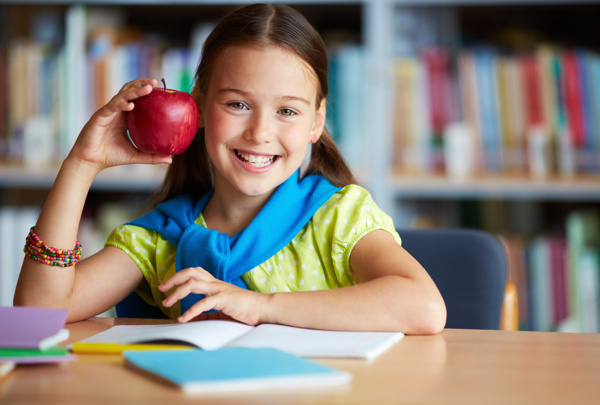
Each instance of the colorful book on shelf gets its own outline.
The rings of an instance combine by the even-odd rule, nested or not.
[[[566,221],[566,232],[569,270],[568,279],[568,290],[570,314],[574,322],[574,332],[600,332],[599,328],[598,309],[600,293],[600,280],[598,280],[600,269],[600,212],[596,210],[578,210],[570,213]]]
[[[577,148],[582,147],[584,140],[584,122],[580,80],[581,80],[576,53],[572,50],[565,50],[562,55],[563,72],[564,74],[565,104],[567,116],[567,120],[572,138],[573,145]]]
[[[67,310],[61,309],[26,307],[20,307],[0,307],[0,339],[0,348],[28,349],[45,350],[65,340],[69,337],[69,333],[67,329],[63,329],[67,315]]]
[[[566,260],[566,241],[563,235],[550,235],[549,240],[551,281],[553,300],[553,321],[555,325],[559,325],[568,316],[567,293],[567,283],[566,279],[567,275]]]
[[[100,333],[73,344],[72,351],[77,353],[81,344],[98,343],[116,343],[120,344],[145,343],[170,343],[189,344],[205,350],[213,350],[228,347],[242,347],[253,348],[266,347],[279,349],[302,357],[332,357],[373,359],[401,339],[404,335],[398,332],[359,332],[316,330],[271,324],[262,324],[257,327],[231,321],[210,320],[179,324],[143,325],[118,325]]]
[[[600,56],[596,54],[591,54],[589,60],[590,67],[588,71],[589,77],[590,95],[592,110],[591,112],[593,127],[592,133],[596,143],[595,144],[593,159],[596,165],[600,165]],[[596,171],[600,173],[600,168]]]
[[[580,149],[580,156],[581,168],[584,173],[598,173],[598,163],[596,160],[596,154],[598,143],[594,120],[592,100],[593,82],[591,75],[592,67],[591,61],[593,57],[590,52],[583,50],[577,50],[575,51],[580,80],[580,93],[582,109],[583,123],[583,143]]]
[[[443,48],[435,47],[426,47],[421,52],[421,60],[424,72],[427,82],[427,86],[429,110],[428,109],[431,134],[430,155],[430,168],[435,172],[441,172],[444,170],[443,149],[443,134],[446,127],[452,120],[452,100],[451,93],[450,64],[449,55]]]

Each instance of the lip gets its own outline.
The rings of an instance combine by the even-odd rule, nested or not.
[[[248,150],[240,149],[231,149],[230,152],[234,160],[245,170],[251,173],[257,174],[264,173],[269,171],[277,165],[280,159],[281,155],[262,153]],[[274,162],[268,166],[262,167],[257,167],[253,166],[246,162],[238,158],[236,152],[244,154],[248,154],[256,156],[274,156],[275,158]]]

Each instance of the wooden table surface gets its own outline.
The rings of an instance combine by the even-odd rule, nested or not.
[[[291,389],[203,395],[187,395],[159,381],[124,367],[119,355],[77,355],[77,361],[62,364],[18,366],[14,371],[0,379],[0,405],[55,405],[184,404],[193,403],[216,404],[444,404],[544,404],[600,404],[600,335],[538,332],[518,332],[447,329],[437,336],[407,336],[373,361],[346,359],[315,359],[324,364],[350,372],[353,376],[352,383],[344,387],[304,389]],[[68,344],[102,331],[115,324],[153,323],[158,321],[128,319],[94,318],[89,320],[66,325],[71,334]]]

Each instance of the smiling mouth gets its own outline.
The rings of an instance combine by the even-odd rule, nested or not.
[[[278,156],[276,155],[256,155],[244,153],[237,150],[235,150],[235,154],[237,158],[241,161],[250,165],[254,167],[260,168],[268,166],[273,164],[277,160]]]

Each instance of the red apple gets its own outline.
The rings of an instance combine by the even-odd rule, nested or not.
[[[130,139],[136,148],[143,152],[176,155],[181,153],[189,147],[197,131],[198,121],[198,113],[195,101],[190,94],[183,91],[168,89],[163,78],[163,88],[156,88],[149,94],[133,101],[134,105],[133,110],[127,112],[127,123]]]

